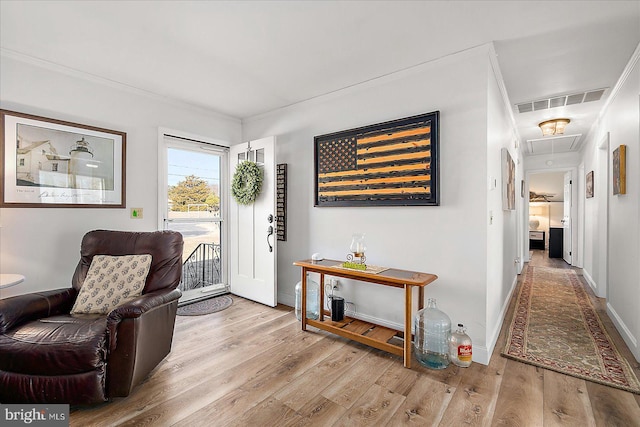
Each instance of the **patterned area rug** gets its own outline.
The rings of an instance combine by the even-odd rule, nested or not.
[[[509,331],[507,343],[502,355],[509,358],[609,386],[640,394],[640,384],[629,364],[618,351],[606,331],[592,303],[574,271],[541,267],[528,267],[524,281],[519,292],[514,315]]]
[[[233,301],[231,297],[227,295],[224,295],[189,304],[184,306],[178,307],[177,311],[177,315],[182,316],[196,316],[209,314],[221,311],[231,306]]]

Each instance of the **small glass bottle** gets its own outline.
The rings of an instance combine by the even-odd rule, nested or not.
[[[419,363],[426,367],[433,369],[444,369],[449,365],[448,354],[448,349],[449,339],[451,332],[451,321],[447,314],[438,309],[436,303],[436,299],[430,298],[426,308],[419,310],[416,315],[414,324],[415,328],[415,354]]]
[[[309,275],[307,275],[306,286],[306,318],[316,320],[319,318],[319,292],[320,288],[318,283],[310,279]],[[297,319],[301,321],[302,305],[302,283],[300,280],[295,287],[295,314]]]
[[[470,337],[466,334],[466,330],[460,322],[456,331],[452,333],[449,342],[449,358],[451,362],[460,367],[469,367],[472,362],[472,342]]]

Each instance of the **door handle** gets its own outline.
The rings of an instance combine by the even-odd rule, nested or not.
[[[273,226],[269,226],[267,230],[267,243],[269,248],[269,252],[273,252],[273,247],[270,242],[268,238],[274,234],[274,230]]]

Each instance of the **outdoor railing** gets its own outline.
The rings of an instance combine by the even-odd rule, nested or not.
[[[182,279],[179,288],[182,291],[206,287],[207,286],[217,284],[221,282],[221,261],[220,257],[221,253],[219,244],[205,243],[200,243],[192,253],[187,258],[183,264],[183,270]]]

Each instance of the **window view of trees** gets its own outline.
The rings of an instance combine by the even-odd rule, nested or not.
[[[189,175],[175,185],[168,186],[168,197],[170,205],[170,210],[176,212],[199,211],[205,210],[209,212],[219,212],[220,200],[218,193],[218,188],[208,184],[207,181],[194,175]]]

